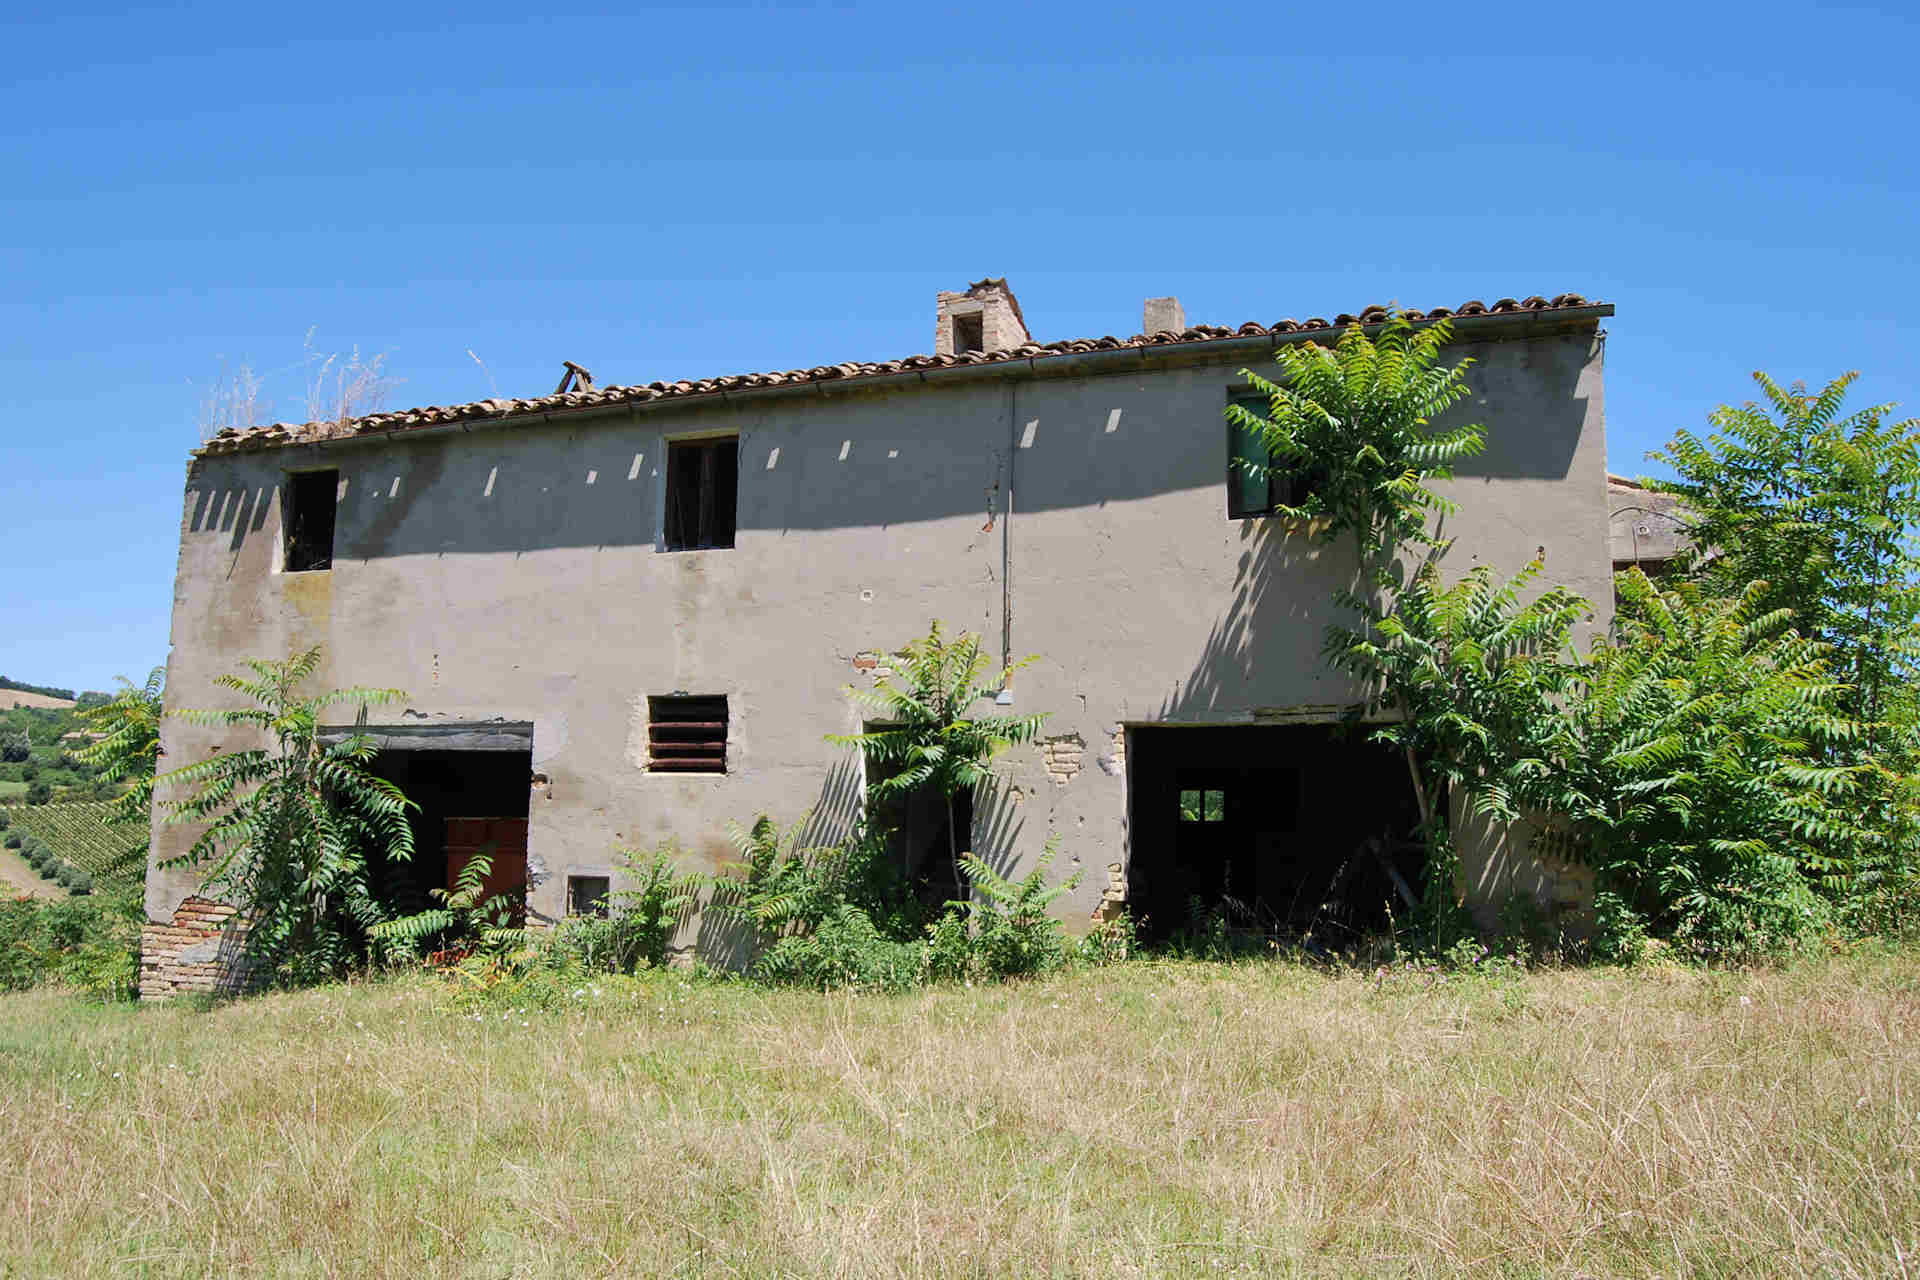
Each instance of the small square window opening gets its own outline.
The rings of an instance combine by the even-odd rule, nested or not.
[[[649,772],[725,773],[729,716],[726,696],[649,696]]]
[[[1299,507],[1317,487],[1324,483],[1324,476],[1318,469],[1307,469],[1268,449],[1261,431],[1229,420],[1228,425],[1228,474],[1227,479],[1229,518],[1272,515],[1278,507]],[[1234,397],[1232,402],[1264,417],[1269,407],[1263,398]]]
[[[1179,792],[1179,820],[1184,823],[1219,823],[1225,821],[1225,808],[1224,791],[1216,789],[1184,789]]]
[[[569,915],[594,916],[607,916],[609,911],[610,877],[604,876],[581,875],[567,877],[568,904],[567,908]]]
[[[337,470],[292,473],[289,477],[284,492],[284,567],[289,573],[330,569],[333,557],[339,475]]]
[[[664,530],[665,549],[671,551],[733,547],[735,543],[738,484],[738,437],[669,442],[667,450],[667,485]]]

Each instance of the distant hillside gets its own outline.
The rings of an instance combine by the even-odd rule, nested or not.
[[[57,699],[64,699],[70,703],[78,697],[74,690],[60,687],[36,685],[0,676],[0,690],[38,694]]]
[[[41,693],[8,688],[0,688],[0,709],[9,709],[17,707],[24,707],[61,710],[70,709],[75,706],[75,700],[71,698],[60,698]]]

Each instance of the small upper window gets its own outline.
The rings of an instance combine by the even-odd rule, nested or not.
[[[1260,429],[1227,421],[1229,441],[1227,487],[1230,519],[1271,514],[1279,507],[1297,507],[1303,504],[1320,482],[1320,474],[1269,450]],[[1263,416],[1269,407],[1264,399],[1236,399],[1232,402]]]
[[[726,696],[649,696],[649,771],[725,773],[728,724],[728,705]]]
[[[667,452],[667,485],[664,532],[665,549],[672,551],[709,548],[732,548],[735,544],[738,479],[738,437],[669,442]]]
[[[291,473],[285,490],[284,525],[286,572],[330,569],[333,557],[339,475],[337,470]]]

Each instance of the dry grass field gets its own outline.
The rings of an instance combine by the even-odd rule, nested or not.
[[[26,691],[9,689],[0,689],[0,709],[9,709],[17,707],[52,709],[69,709],[76,705],[75,701]]]
[[[1049,1275],[1904,1276],[1920,1270],[1920,962],[1884,953],[1742,973],[1552,971],[1506,980],[1330,975],[1290,965],[1140,964],[999,989],[944,988],[897,998],[803,995],[678,977],[581,984],[559,1012],[459,1006],[426,977],[260,998],[213,1009],[99,1007],[51,992],[0,998],[0,1273],[29,1275]]]

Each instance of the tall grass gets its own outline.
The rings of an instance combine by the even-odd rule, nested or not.
[[[938,987],[898,997],[822,996],[658,975],[582,982],[559,1012],[454,1003],[425,978],[272,996],[212,1009],[97,1007],[47,992],[0,998],[1,1270],[42,1273],[891,1275],[1769,1275],[1902,1276],[1920,1269],[1920,965],[1882,954],[1752,974],[1567,972],[1471,979],[1327,974],[1285,965],[1138,964],[1001,988]]]

